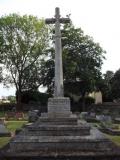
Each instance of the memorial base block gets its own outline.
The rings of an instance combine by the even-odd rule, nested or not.
[[[72,114],[70,110],[70,99],[67,97],[57,97],[53,98],[49,98],[48,101],[48,117],[70,117],[71,113]]]

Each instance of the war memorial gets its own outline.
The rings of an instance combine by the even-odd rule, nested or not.
[[[31,125],[26,127],[10,141],[8,148],[3,152],[4,159],[17,160],[15,159],[24,160],[34,160],[43,159],[47,160],[58,159],[56,160],[62,159],[67,160],[71,159],[86,160],[120,160],[120,152],[119,148],[108,139],[97,129],[88,125],[87,123],[82,123],[82,121],[78,120],[77,117],[73,116],[70,110],[70,99],[65,97],[64,96],[63,78],[62,59],[61,35],[60,28],[60,23],[69,23],[71,19],[67,18],[60,18],[60,12],[59,8],[55,8],[55,18],[46,19],[46,24],[55,24],[55,78],[54,97],[48,99],[48,113],[41,115],[37,121]]]

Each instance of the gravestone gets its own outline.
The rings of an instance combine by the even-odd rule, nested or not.
[[[39,110],[30,110],[28,113],[28,122],[35,122],[39,117],[38,116]]]
[[[48,160],[54,160],[52,159],[59,160],[57,159],[65,160],[69,159],[90,160],[99,160],[97,159],[104,160],[110,160],[112,155],[112,160],[115,160],[120,154],[118,151],[120,149],[110,141],[99,131],[95,128],[91,128],[90,126],[85,123],[78,122],[77,116],[73,116],[70,110],[70,102],[69,98],[64,97],[63,81],[62,60],[61,34],[60,31],[60,23],[67,23],[70,21],[69,18],[60,18],[59,8],[55,8],[55,18],[45,19],[47,24],[55,23],[55,89],[54,98],[50,98],[48,101],[48,113],[41,116],[36,122],[29,126],[23,129],[16,137],[11,140],[9,147],[6,151],[2,153],[4,157],[12,160],[15,159],[28,159],[33,160],[37,159]]]
[[[96,93],[95,91],[95,104],[102,104],[102,95],[101,91],[97,91]]]
[[[8,131],[6,127],[2,121],[0,121],[0,137],[7,137],[11,135],[9,131]]]

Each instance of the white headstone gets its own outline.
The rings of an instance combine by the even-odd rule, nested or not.
[[[8,131],[4,124],[1,123],[0,126],[0,137],[3,136],[10,136],[10,132],[8,132]]]
[[[97,91],[99,92],[95,92],[95,104],[102,104],[102,95],[101,91]]]

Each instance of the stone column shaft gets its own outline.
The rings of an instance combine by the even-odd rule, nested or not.
[[[57,97],[62,97],[64,96],[63,89],[63,74],[62,59],[62,51],[61,38],[60,23],[59,18],[60,20],[59,8],[56,8],[56,12],[55,19],[56,17],[55,28],[55,91],[54,96]]]

